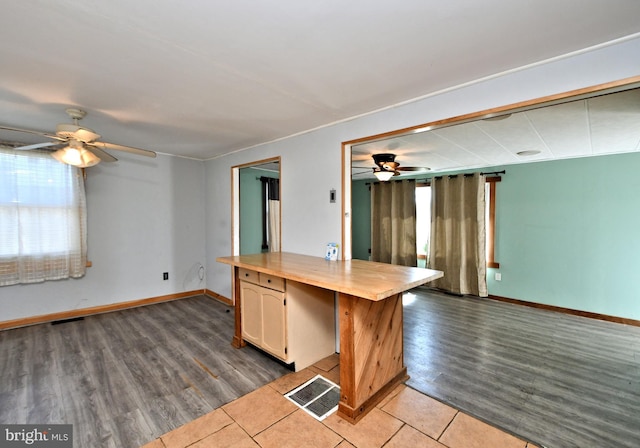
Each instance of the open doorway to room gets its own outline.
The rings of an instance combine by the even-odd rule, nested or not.
[[[280,251],[281,234],[280,169],[280,157],[276,157],[232,167],[233,191],[233,255],[240,255],[274,251]]]
[[[636,142],[637,123],[635,119],[640,91],[640,76],[600,85],[499,107],[349,141],[343,143],[343,229],[342,246],[344,259],[368,259],[368,250],[362,252],[363,242],[369,237],[362,216],[370,216],[370,208],[365,202],[365,183],[376,181],[376,172],[386,169],[376,165],[374,155],[396,156],[392,171],[404,178],[415,177],[414,167],[430,167],[430,175],[421,174],[420,179],[430,178],[444,172],[463,172],[472,168],[478,171],[491,167],[502,167],[506,165],[623,152],[628,151],[628,141]],[[492,183],[488,187],[487,198],[491,208],[487,211],[495,213],[496,184]],[[487,249],[488,267],[498,267],[492,245]],[[487,228],[487,240],[492,242],[496,228]]]

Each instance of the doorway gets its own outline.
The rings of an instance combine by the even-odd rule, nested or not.
[[[275,157],[232,167],[232,174],[233,186],[232,190],[233,200],[233,244],[232,251],[233,255],[241,255],[271,251],[279,251],[281,238],[280,223],[281,219],[280,192],[279,182],[280,178],[280,157]],[[277,202],[272,199],[277,197]]]

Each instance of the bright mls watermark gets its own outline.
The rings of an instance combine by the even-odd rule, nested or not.
[[[44,424],[8,424],[2,424],[0,427],[0,448],[16,448],[20,447],[43,448],[72,448],[73,444],[73,426],[69,424],[50,425]]]

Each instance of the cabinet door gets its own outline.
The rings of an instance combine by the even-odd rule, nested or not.
[[[247,282],[240,281],[241,303],[241,314],[242,338],[257,345],[261,345],[262,341],[262,288],[261,287]]]
[[[286,318],[285,297],[284,293],[264,288],[262,288],[262,299],[263,311],[262,320],[263,334],[262,347],[274,355],[286,361],[287,360],[286,347]]]

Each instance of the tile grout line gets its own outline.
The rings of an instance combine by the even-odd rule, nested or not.
[[[228,425],[227,424],[224,428],[226,428],[234,424],[238,426],[252,441],[257,444],[255,441],[254,437],[252,437],[240,423],[239,423],[221,407],[220,409],[224,412],[224,414],[228,416],[232,421],[232,423]],[[223,428],[220,428],[216,433],[222,430]]]
[[[251,437],[250,433],[249,435],[253,441],[256,436],[266,431],[278,423],[290,416],[297,411],[301,409],[297,408],[291,412],[285,415],[281,418],[275,421],[265,428],[261,430]],[[275,381],[272,382],[265,385],[277,393],[277,394],[282,396],[282,398],[286,400],[282,394],[272,385]],[[247,432],[242,425],[230,416],[234,422],[236,422],[241,428]]]
[[[421,430],[415,427],[409,423],[394,415],[385,410],[383,407],[378,407],[379,410],[389,416],[401,422],[402,424],[394,434],[383,444],[381,448],[388,444],[400,431],[400,430],[406,426],[411,428],[415,430],[421,434],[429,438],[429,439],[437,442],[438,440],[425,433]],[[399,394],[397,392],[394,396]],[[443,432],[444,434],[444,429]]]
[[[435,440],[439,442],[441,438],[451,426],[453,422],[456,418],[458,415],[462,413],[461,411],[455,408],[451,408],[456,410],[456,412],[453,417],[445,427],[440,434]]]
[[[381,448],[383,448],[406,426],[410,426],[410,425],[402,420],[397,418],[398,417],[394,417],[395,418],[401,422],[402,422],[402,424],[398,429],[398,430],[393,433],[381,446]],[[392,415],[387,413],[387,415],[393,416]],[[380,410],[384,412],[386,412],[381,409]],[[421,432],[421,434],[425,434],[423,433]],[[424,435],[428,437],[426,434]],[[415,428],[414,428],[414,429],[418,430]]]

